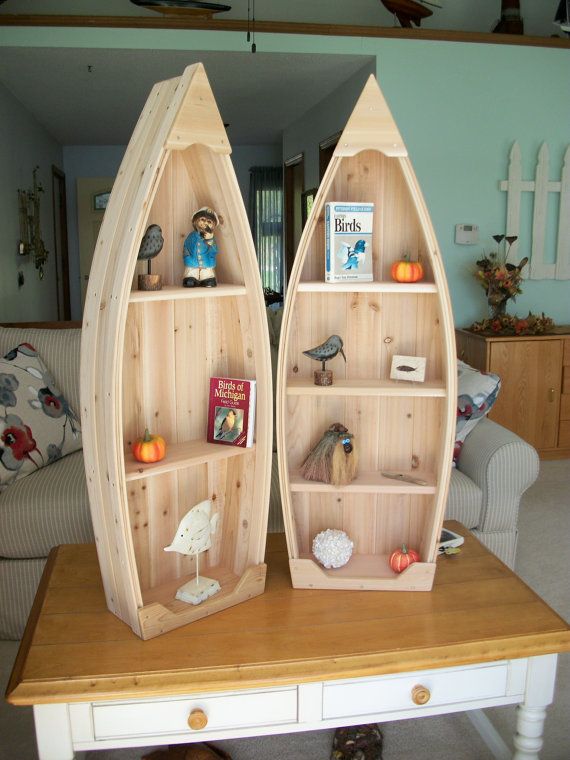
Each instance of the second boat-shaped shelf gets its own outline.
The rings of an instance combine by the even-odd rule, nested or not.
[[[97,243],[85,306],[81,366],[84,455],[95,536],[108,607],[145,640],[263,593],[266,570],[264,559],[272,453],[272,389],[269,339],[262,288],[250,228],[230,157],[230,146],[202,64],[195,64],[179,77],[154,86],[129,144],[110,196]],[[246,449],[206,442],[210,379],[213,375],[257,381],[255,445]],[[164,550],[172,541],[181,519],[192,507],[208,499],[219,522],[210,548],[200,555],[200,574],[218,580],[222,589],[195,606],[175,599],[177,588],[196,576],[195,557]],[[192,213],[205,206],[215,209],[222,219],[214,234],[219,252],[216,269],[217,287],[183,288],[183,243],[192,228]],[[141,241],[149,224],[159,224],[164,238],[163,250],[152,261],[152,273],[162,275],[162,290],[138,290],[138,274],[146,272],[146,263],[136,260]],[[130,446],[147,428],[167,439],[167,455],[161,462],[143,465],[133,459]]]
[[[302,235],[289,282],[282,323],[277,382],[277,439],[282,501],[293,585],[300,588],[428,590],[432,587],[450,472],[455,418],[456,369],[452,313],[441,257],[424,201],[400,134],[374,77],[370,77],[339,140]],[[374,202],[372,249],[372,282],[325,283],[325,204],[329,202],[348,204]],[[338,487],[304,479],[299,471],[305,459],[331,424],[339,422],[354,434],[359,453],[358,475],[350,484]],[[329,528],[345,531],[354,544],[352,556],[342,568],[325,569],[312,554],[313,537]],[[339,354],[326,365],[333,373],[333,386],[315,386],[312,374],[320,365],[302,353],[335,334],[343,338],[346,364]],[[423,383],[390,379],[393,356],[424,357],[427,363]],[[425,275],[421,282],[404,284],[391,281],[391,265],[406,254],[422,260]],[[389,555],[404,543],[420,552],[420,560],[399,575],[390,570]],[[394,472],[420,482],[398,481],[384,476]]]

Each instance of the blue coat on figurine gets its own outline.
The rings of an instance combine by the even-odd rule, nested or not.
[[[183,251],[183,260],[185,268],[183,282],[183,287],[215,287],[217,283],[215,275],[216,259],[218,251],[213,232],[219,223],[218,215],[214,210],[208,207],[202,207],[192,216],[192,222],[194,229],[185,239]]]

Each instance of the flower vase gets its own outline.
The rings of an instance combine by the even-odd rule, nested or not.
[[[508,299],[504,299],[499,301],[489,298],[488,301],[488,305],[491,319],[499,319],[506,314],[506,308]]]

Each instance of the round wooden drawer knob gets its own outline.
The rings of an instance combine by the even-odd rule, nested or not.
[[[204,711],[200,708],[196,708],[191,711],[188,719],[188,723],[189,727],[193,730],[200,730],[205,728],[208,722],[208,718]]]
[[[412,699],[415,704],[420,705],[424,705],[428,703],[430,699],[431,695],[430,691],[428,688],[421,685],[416,685],[412,690]]]

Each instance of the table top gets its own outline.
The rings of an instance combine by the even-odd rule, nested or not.
[[[431,592],[301,590],[292,588],[283,534],[269,534],[267,548],[268,573],[265,594],[145,642],[126,625],[107,610],[94,545],[64,545],[51,552],[5,696],[14,705],[151,697],[262,687],[429,669],[570,651],[570,626],[506,566],[457,522],[450,521],[445,525],[467,537],[460,555],[438,557],[434,586]]]

